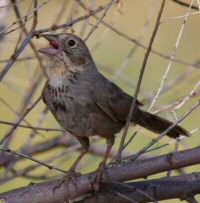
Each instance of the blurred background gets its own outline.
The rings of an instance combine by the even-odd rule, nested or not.
[[[99,70],[129,94],[134,95],[140,71],[148,44],[154,28],[161,2],[154,0],[143,1],[133,0],[122,0],[110,6],[105,14],[105,9],[91,16],[91,11],[96,11],[103,6],[108,6],[111,1],[105,0],[100,1],[92,0],[77,1],[73,0],[37,0],[37,22],[35,30],[38,31],[38,36],[31,39],[32,45],[24,43],[25,47],[17,58],[12,57],[23,43],[31,29],[33,22],[33,12],[34,0],[20,0],[16,1],[0,0],[0,68],[1,74],[9,63],[14,62],[2,79],[0,85],[0,139],[4,138],[27,109],[37,100],[40,95],[46,79],[43,71],[46,65],[46,59],[40,53],[37,57],[34,51],[46,46],[46,40],[39,38],[39,33],[52,33],[71,32],[86,40],[88,46]],[[167,0],[161,20],[146,67],[138,99],[144,104],[143,109],[156,113],[170,120],[175,121],[191,109],[200,98],[200,46],[199,41],[200,31],[199,14],[197,1],[192,5],[196,8],[190,9],[171,0]],[[23,154],[28,154],[41,161],[63,169],[67,170],[78,155],[80,147],[77,141],[63,131],[50,112],[46,108],[41,100],[21,122],[22,127],[18,126],[5,141],[2,145]],[[6,163],[8,153],[3,153],[0,165],[0,192],[24,186],[32,182],[38,182],[64,176],[61,172],[49,169],[30,160],[19,158]],[[178,150],[188,149],[199,145],[200,141],[200,108],[196,108],[180,125],[193,134],[190,138],[181,138]],[[103,155],[106,141],[95,137],[91,139],[92,148],[79,165],[78,170],[83,173],[90,172],[96,169]],[[124,151],[124,156],[135,153],[151,141],[156,135],[141,128],[137,134]],[[164,137],[151,148],[160,147],[150,152],[145,156],[155,156],[174,151],[176,142],[168,137]],[[187,173],[199,171],[199,165],[184,168],[181,172]],[[122,132],[118,134],[112,155],[116,154],[120,141]],[[130,126],[128,133],[127,142],[137,129],[138,131],[138,126]],[[166,172],[158,175],[149,177],[150,178],[165,177]],[[171,175],[176,175],[181,171],[173,171]],[[190,5],[192,1],[186,0],[184,2]],[[98,25],[98,20],[106,14]],[[187,11],[192,15],[186,17]],[[62,24],[62,29],[56,29]],[[160,94],[155,97],[159,89]],[[170,60],[174,56],[174,61]],[[71,26],[67,25],[72,22]]]

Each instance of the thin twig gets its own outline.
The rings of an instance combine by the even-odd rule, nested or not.
[[[200,104],[200,100],[187,112],[178,120],[174,123],[162,133],[154,139],[147,145],[143,148],[135,155],[131,157],[127,157],[127,158],[131,158],[132,161],[136,160],[139,156],[145,152],[158,141],[162,138],[171,130],[182,121],[197,108]]]
[[[117,158],[118,162],[121,158],[122,151],[124,146],[125,139],[127,134],[130,121],[131,121],[132,115],[133,114],[137,99],[138,94],[139,92],[143,77],[146,66],[147,61],[150,53],[151,51],[152,45],[154,41],[156,34],[158,30],[159,24],[160,26],[160,21],[162,13],[164,9],[165,4],[165,0],[163,0],[161,4],[161,5],[156,22],[152,35],[150,40],[149,45],[145,54],[144,60],[142,66],[137,84],[137,85],[133,98],[133,102],[132,102],[130,110],[123,133],[118,152]]]
[[[188,3],[184,2],[181,0],[171,0],[174,2],[182,6],[189,7],[190,5]],[[193,5],[190,7],[195,10],[199,10],[199,8]]]
[[[106,21],[102,21],[101,24],[105,26],[118,35],[123,37],[125,39],[131,42],[136,44],[138,46],[146,50],[147,48],[148,47],[137,40],[128,36],[127,34],[121,31],[114,27],[110,24],[105,22]],[[200,69],[200,66],[197,62],[196,64],[187,62],[179,59],[174,59],[174,63],[175,62],[188,66],[189,66]],[[154,49],[152,49],[151,52],[152,53],[168,60],[169,58],[170,60],[170,56],[163,53]],[[82,7],[83,8],[86,10],[88,9],[86,7],[80,0],[78,1]],[[95,18],[95,19],[99,19],[95,14],[91,16]],[[161,20],[160,24],[162,22]]]
[[[35,29],[34,35],[37,36],[40,34],[42,34],[42,33],[51,31],[58,30],[63,28],[67,28],[77,23],[90,17],[91,16],[100,12],[106,8],[107,8],[107,5],[109,4],[104,4],[106,5],[100,6],[96,9],[95,10],[91,10],[90,13],[89,13],[78,18],[67,23],[66,23],[59,25],[54,25],[53,27],[47,28],[36,30]],[[119,0],[115,0],[113,3],[113,4],[117,2]]]
[[[117,70],[112,77],[112,80],[115,81],[116,81],[125,69],[129,63],[133,55],[139,47],[137,44],[134,44],[130,51],[129,52],[121,65]],[[152,3],[149,13],[145,22],[143,26],[143,28],[140,35],[137,40],[140,43],[144,42],[143,41],[143,39],[150,25],[151,20],[152,22],[153,15],[155,12],[156,5],[156,1],[152,1]]]
[[[64,132],[67,130],[56,128],[47,128],[34,126],[28,125],[19,124],[17,125],[16,123],[2,120],[0,120],[0,123],[6,125],[16,126],[16,124],[18,129],[18,127],[30,129],[44,131],[48,131],[46,132],[53,131]]]
[[[117,2],[115,0],[111,0],[109,4],[107,4],[107,5],[104,12],[103,11],[103,16],[102,14],[101,18],[99,18],[98,22],[92,27],[91,31],[90,31],[85,39],[86,42],[87,40],[95,30],[96,29],[97,29],[99,25],[102,21],[103,19],[106,15],[108,11],[112,4],[113,6],[113,4]]]
[[[27,109],[24,113],[18,120],[16,123],[16,125],[12,127],[9,131],[0,141],[0,145],[11,135],[21,122],[30,112],[34,107],[38,104],[42,97],[40,96],[32,105],[31,107]]]
[[[172,64],[174,60],[180,41],[181,38],[185,27],[186,22],[188,18],[188,15],[185,16],[185,17],[179,33],[177,39],[176,43],[171,56],[170,59],[169,63],[163,77],[159,87],[155,96],[149,108],[149,111],[151,111],[161,92],[165,82],[171,70]],[[191,7],[194,1],[194,0],[191,3],[189,9],[188,7],[188,11],[187,14],[191,13],[190,12]]]
[[[22,43],[18,50],[11,56],[7,64],[3,70],[1,71],[0,76],[0,83],[4,77],[7,73],[18,57],[22,52],[27,45],[30,41],[33,36],[33,34],[31,31],[26,38]]]
[[[8,148],[0,147],[0,150],[6,152],[11,153],[24,158],[31,160],[44,166],[45,166],[51,170],[53,170],[51,169],[57,170],[64,173],[66,173],[68,172],[52,165],[44,163],[43,161],[39,161],[39,160],[32,157],[28,155],[23,154],[15,151]]]
[[[177,136],[175,144],[175,148],[173,152],[171,153],[173,157],[173,154],[177,152],[178,150],[178,149],[180,142],[180,138],[178,137]],[[167,171],[167,175],[165,176],[170,177],[171,176],[172,170],[168,170],[170,171]]]

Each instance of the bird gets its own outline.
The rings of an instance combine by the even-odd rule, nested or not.
[[[55,118],[62,127],[73,135],[80,143],[82,147],[82,151],[77,158],[68,171],[72,174],[75,173],[77,165],[88,151],[90,144],[89,138],[96,135],[106,139],[107,145],[106,151],[104,157],[97,170],[97,181],[100,181],[102,174],[106,167],[106,163],[111,149],[114,144],[116,133],[120,132],[126,123],[133,99],[133,97],[128,94],[98,71],[91,54],[86,44],[82,39],[75,35],[70,33],[60,33],[58,34],[42,34],[41,36],[49,42],[49,46],[45,48],[40,49],[39,52],[45,54],[48,58],[46,68],[47,80],[42,91],[42,99]],[[142,103],[136,100],[136,104],[131,117],[131,123],[136,124],[153,132],[159,134],[163,132],[173,124],[173,122],[148,112],[141,109]],[[180,135],[189,136],[189,132],[177,124],[176,126],[166,133],[170,138],[176,138]]]

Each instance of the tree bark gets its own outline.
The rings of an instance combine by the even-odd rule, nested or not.
[[[69,184],[64,183],[57,187],[60,183],[61,180],[57,180],[36,184],[30,184],[29,186],[21,188],[0,194],[0,198],[6,200],[6,203],[19,203],[32,202],[36,203],[47,202],[51,203],[66,202],[70,201],[72,202],[85,199],[88,196],[94,195],[92,187],[92,182],[94,178],[94,173],[90,173],[79,177],[76,181],[69,181]],[[176,169],[187,166],[198,164],[200,163],[200,146],[195,148],[186,150],[178,152],[171,154],[171,153],[141,161],[130,163],[122,164],[116,165],[118,166],[108,168],[105,173],[105,177],[104,181],[108,182],[119,181],[123,182],[124,181],[133,180],[139,178],[145,178],[151,175],[170,170]],[[191,181],[188,187],[190,189],[188,193],[199,193],[199,173],[195,176],[191,175],[193,182]],[[178,181],[173,182],[169,183],[173,193],[167,192],[165,196],[161,198],[175,198],[173,191],[178,183]],[[177,187],[176,191],[180,190],[179,194],[180,194],[179,198],[183,198],[183,193],[187,194],[182,190]],[[159,198],[160,192],[159,189],[157,194],[156,198]],[[102,190],[107,188],[103,186],[100,187]],[[187,184],[184,183],[183,186]]]

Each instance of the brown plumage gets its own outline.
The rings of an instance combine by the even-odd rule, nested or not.
[[[46,83],[42,93],[43,99],[46,104],[54,116],[61,125],[78,139],[82,146],[82,152],[70,169],[71,171],[75,171],[76,166],[88,150],[89,146],[89,137],[96,135],[103,137],[107,140],[107,149],[103,160],[99,168],[97,177],[98,181],[106,165],[106,161],[109,153],[114,142],[114,135],[120,131],[124,126],[126,122],[133,98],[122,90],[117,86],[102,75],[97,69],[90,53],[83,40],[72,34],[60,34],[56,35],[46,34],[48,35],[41,35],[48,40],[51,46],[40,50],[43,53],[49,56],[47,68],[48,80]],[[172,122],[160,117],[144,111],[139,108],[141,104],[138,100],[132,116],[131,122],[139,125],[155,133],[161,133],[174,123]],[[175,138],[181,135],[189,136],[189,134],[186,130],[179,126],[176,126],[168,132],[168,136]]]

